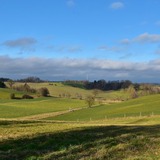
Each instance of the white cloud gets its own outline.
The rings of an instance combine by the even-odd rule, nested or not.
[[[112,9],[116,9],[114,10],[120,9],[124,7],[124,4],[121,2],[115,2],[111,4],[110,7]]]
[[[134,39],[135,42],[148,43],[153,43],[160,42],[160,34],[151,34],[146,33],[142,34],[135,38]]]
[[[2,77],[7,77],[16,79],[23,78],[29,76],[37,76],[43,79],[54,80],[77,79],[85,79],[88,74],[90,80],[101,79],[111,80],[118,79],[129,79],[133,81],[156,82],[160,81],[160,77],[158,77],[160,70],[160,59],[158,60],[148,62],[144,63],[137,62],[116,61],[104,59],[73,59],[69,58],[55,59],[34,58],[11,58],[7,56],[0,56],[0,65],[1,63],[0,72]]]

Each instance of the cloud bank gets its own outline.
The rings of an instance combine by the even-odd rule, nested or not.
[[[120,79],[118,80],[129,79],[138,82],[160,82],[160,77],[158,77],[160,70],[160,59],[158,60],[151,61],[144,63],[130,62],[120,61],[116,61],[104,59],[73,59],[69,58],[55,59],[45,59],[35,57],[33,58],[11,58],[7,56],[0,56],[0,65],[1,63],[0,72],[0,77],[7,77],[16,79],[23,78],[30,76],[37,76],[43,79],[48,80],[59,80],[74,79],[78,80],[82,79],[85,80],[87,75],[89,76],[89,80],[103,79],[108,80],[113,80]]]

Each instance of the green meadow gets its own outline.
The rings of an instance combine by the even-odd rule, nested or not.
[[[160,159],[160,99],[160,95],[158,94],[145,96],[134,99],[128,99],[129,95],[122,90],[121,91],[99,92],[96,98],[96,103],[91,107],[89,109],[85,101],[85,97],[92,94],[93,90],[86,90],[63,85],[62,83],[35,83],[37,84],[30,83],[29,85],[34,88],[47,87],[50,93],[50,97],[39,97],[33,93],[34,99],[20,99],[20,97],[25,93],[14,91],[11,89],[0,89],[0,159],[5,160],[118,160],[156,160]],[[19,99],[10,99],[10,93],[14,93]],[[72,95],[69,98],[65,97],[60,97],[59,94],[68,94]],[[76,97],[77,94],[82,95],[81,99]],[[18,85],[21,83],[17,83],[14,85]],[[123,102],[119,100],[123,98]]]
[[[59,120],[68,121],[74,121],[78,120],[81,121],[97,120],[101,120],[109,118],[128,117],[147,116],[160,115],[160,95],[153,95],[151,96],[147,96],[131,100],[119,103],[114,104],[110,104],[100,105],[93,107],[89,108],[85,108],[80,110],[68,113],[64,115],[60,115],[56,117],[51,118],[51,117],[47,119]]]
[[[67,110],[79,108],[85,107],[85,102],[80,100],[78,100],[72,99],[74,100],[59,98],[37,98],[39,99],[27,100],[7,100],[0,102],[0,117],[3,118],[14,118],[28,116],[39,114],[54,112],[66,111]]]

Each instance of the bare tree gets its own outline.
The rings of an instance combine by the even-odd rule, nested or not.
[[[94,96],[95,97],[99,94],[99,90],[98,89],[94,89],[92,93]]]
[[[130,98],[137,98],[138,96],[138,94],[135,89],[133,85],[130,85],[127,90],[130,95]]]
[[[15,83],[14,81],[10,79],[10,80],[7,81],[10,88],[12,88]]]
[[[88,107],[92,107],[95,102],[95,97],[91,95],[90,95],[88,96],[87,96],[85,100],[88,106]]]

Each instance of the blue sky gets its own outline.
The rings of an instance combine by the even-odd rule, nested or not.
[[[12,0],[0,0],[0,19],[1,23],[0,30],[0,77],[7,77],[15,79],[23,78],[29,76],[37,76],[41,78],[51,80],[84,79],[88,76],[90,81],[96,79],[115,80],[128,79],[137,82],[160,82],[159,74],[160,70],[160,12],[159,8],[160,4],[160,0],[98,0]]]

